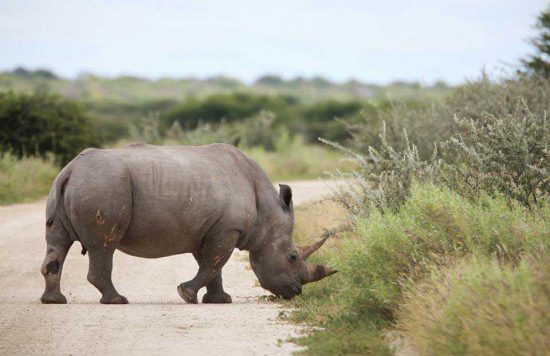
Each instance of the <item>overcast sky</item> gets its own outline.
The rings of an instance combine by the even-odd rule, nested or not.
[[[427,84],[439,79],[454,83],[477,76],[484,67],[491,72],[510,64],[514,65],[531,50],[526,40],[534,34],[533,25],[537,14],[549,2],[540,0],[382,0],[363,1],[285,0],[272,1],[252,0],[122,1],[112,0],[94,1],[0,0],[0,71],[20,65],[31,68],[47,67],[62,75],[72,77],[84,71],[110,76],[125,74],[156,78],[164,76],[188,76],[205,77],[223,74],[250,81],[263,74],[272,73],[286,77],[320,75],[339,82],[353,78],[383,84],[393,80],[418,80]]]

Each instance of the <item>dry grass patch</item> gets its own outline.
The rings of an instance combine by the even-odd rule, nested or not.
[[[318,240],[321,235],[326,232],[337,229],[347,223],[347,211],[343,208],[341,204],[329,199],[326,199],[309,203],[303,204],[295,208],[295,220],[294,241],[302,244],[306,244]],[[336,242],[333,239],[328,242]],[[327,248],[323,248],[325,251]]]
[[[496,260],[483,260],[477,259],[465,260],[449,268],[443,269],[405,293],[405,300],[400,313],[399,327],[422,355],[544,355],[550,350],[550,262],[547,257],[540,260],[531,259],[522,261],[517,267],[499,264]]]
[[[46,159],[46,160],[34,157],[28,157],[19,159],[9,153],[0,153],[0,204],[10,204],[35,200],[47,195],[53,181],[58,173],[58,168],[54,163],[54,158]]]

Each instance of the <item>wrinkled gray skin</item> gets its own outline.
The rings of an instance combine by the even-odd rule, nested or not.
[[[179,295],[188,303],[197,303],[197,293],[200,288],[207,287],[203,303],[231,303],[231,297],[223,291],[221,270],[235,248],[250,251],[250,263],[262,287],[284,298],[290,298],[301,293],[303,284],[320,279],[335,272],[324,266],[307,264],[303,261],[312,253],[312,247],[295,247],[291,239],[294,221],[291,188],[282,184],[278,194],[261,167],[231,145],[217,144],[199,147],[186,146],[156,146],[141,144],[135,144],[113,149],[86,149],[63,169],[54,182],[48,198],[46,214],[46,231],[47,253],[41,269],[47,286],[40,300],[44,303],[67,303],[59,288],[64,259],[74,241],[80,241],[84,251],[89,252],[89,269],[87,278],[102,294],[100,302],[108,304],[126,304],[128,300],[118,293],[111,280],[113,253],[117,249],[130,255],[147,258],[155,258],[192,252],[199,265],[198,273],[193,279],[178,286]]]

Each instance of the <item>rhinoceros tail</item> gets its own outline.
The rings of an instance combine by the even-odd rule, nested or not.
[[[55,179],[49,194],[46,209],[46,225],[50,227],[53,223],[56,216],[57,209],[58,209],[61,202],[62,197],[66,185],[69,180],[71,173],[71,164],[66,165]]]

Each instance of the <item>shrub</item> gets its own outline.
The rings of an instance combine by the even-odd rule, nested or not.
[[[375,141],[370,126],[366,124],[353,132],[356,150],[345,148],[338,144],[321,140],[346,153],[351,160],[358,162],[359,168],[350,176],[355,178],[347,189],[338,191],[338,197],[353,215],[368,215],[373,208],[383,212],[389,210],[396,211],[409,195],[412,180],[429,181],[444,184],[463,195],[475,199],[486,192],[493,193],[498,192],[527,206],[536,206],[550,199],[550,127],[546,115],[550,93],[550,79],[521,77],[497,84],[484,77],[482,79],[455,90],[445,104],[410,112],[404,122],[398,121],[399,114],[404,107],[395,106],[381,117],[389,116],[392,120],[389,126],[383,123],[382,132]],[[418,132],[433,132],[427,136],[433,141],[422,143],[424,154],[409,137],[405,128],[398,141],[395,134],[396,127],[411,127],[416,117],[421,123],[414,130],[418,142]],[[446,119],[455,114],[452,126]],[[431,144],[431,156],[427,156],[427,148]],[[441,123],[436,122],[438,115],[443,115]],[[439,125],[441,130],[430,129]]]
[[[444,178],[448,185],[465,195],[476,197],[485,192],[499,192],[528,206],[535,206],[550,199],[550,125],[545,114],[536,115],[523,105],[518,105],[514,114],[504,114],[498,117],[491,114],[485,114],[475,119],[456,119],[461,132],[442,145],[442,151],[446,161]]]
[[[438,141],[449,138],[453,134],[455,125],[452,113],[446,111],[446,107],[439,101],[431,102],[426,99],[393,102],[389,101],[383,101],[372,106],[372,108],[366,107],[361,113],[361,119],[346,123],[346,128],[352,137],[351,147],[360,152],[366,153],[372,147],[379,149],[383,144],[379,134],[383,129],[385,143],[398,151],[404,151],[409,143],[415,146],[421,159],[429,159],[433,153],[434,145]],[[403,141],[403,131],[407,131],[408,143]]]
[[[66,163],[84,148],[96,144],[93,135],[93,129],[88,118],[77,104],[55,95],[43,94],[29,95],[9,93],[0,93],[0,150],[13,152],[16,156],[21,157],[28,155],[38,155],[45,157],[50,153],[54,153],[59,163]]]
[[[353,138],[351,147],[363,153],[367,152],[369,147],[379,148],[381,144],[378,134],[385,124],[386,140],[389,145],[400,151],[405,149],[406,144],[402,138],[402,131],[406,130],[410,143],[416,146],[421,159],[426,160],[432,155],[434,144],[447,140],[459,133],[459,128],[455,119],[464,120],[483,121],[488,114],[500,118],[517,115],[518,103],[523,101],[525,106],[537,117],[543,117],[550,109],[550,80],[542,77],[528,77],[523,75],[498,81],[491,80],[484,72],[480,78],[453,89],[445,99],[436,101],[423,100],[390,102],[382,102],[376,106],[376,110],[363,110],[363,120],[356,121],[346,126]],[[524,118],[520,116],[518,120]]]
[[[400,313],[399,327],[422,355],[543,355],[550,349],[550,262],[547,257],[542,259],[530,259],[521,262],[517,268],[501,264],[489,259],[473,259],[462,261],[456,265],[439,271],[406,293],[405,302]]]
[[[523,101],[525,106],[536,116],[541,117],[550,109],[550,78],[519,76],[498,81],[491,80],[484,72],[478,80],[468,82],[464,85],[453,90],[445,102],[445,111],[448,115],[449,119],[456,115],[459,119],[477,120],[482,119],[488,114],[498,117],[502,117],[517,114],[518,103]]]
[[[357,167],[352,174],[342,174],[338,172],[338,177],[351,178],[348,185],[336,190],[336,197],[350,212],[351,216],[368,216],[373,208],[381,212],[391,211],[396,212],[409,196],[413,180],[426,181],[432,179],[440,164],[435,158],[430,162],[421,160],[415,145],[409,142],[406,131],[403,132],[403,139],[406,147],[401,151],[397,151],[387,142],[385,125],[380,136],[380,149],[369,146],[366,155],[344,147],[339,144],[322,139],[321,141],[332,146],[345,153],[348,159],[356,163]]]

